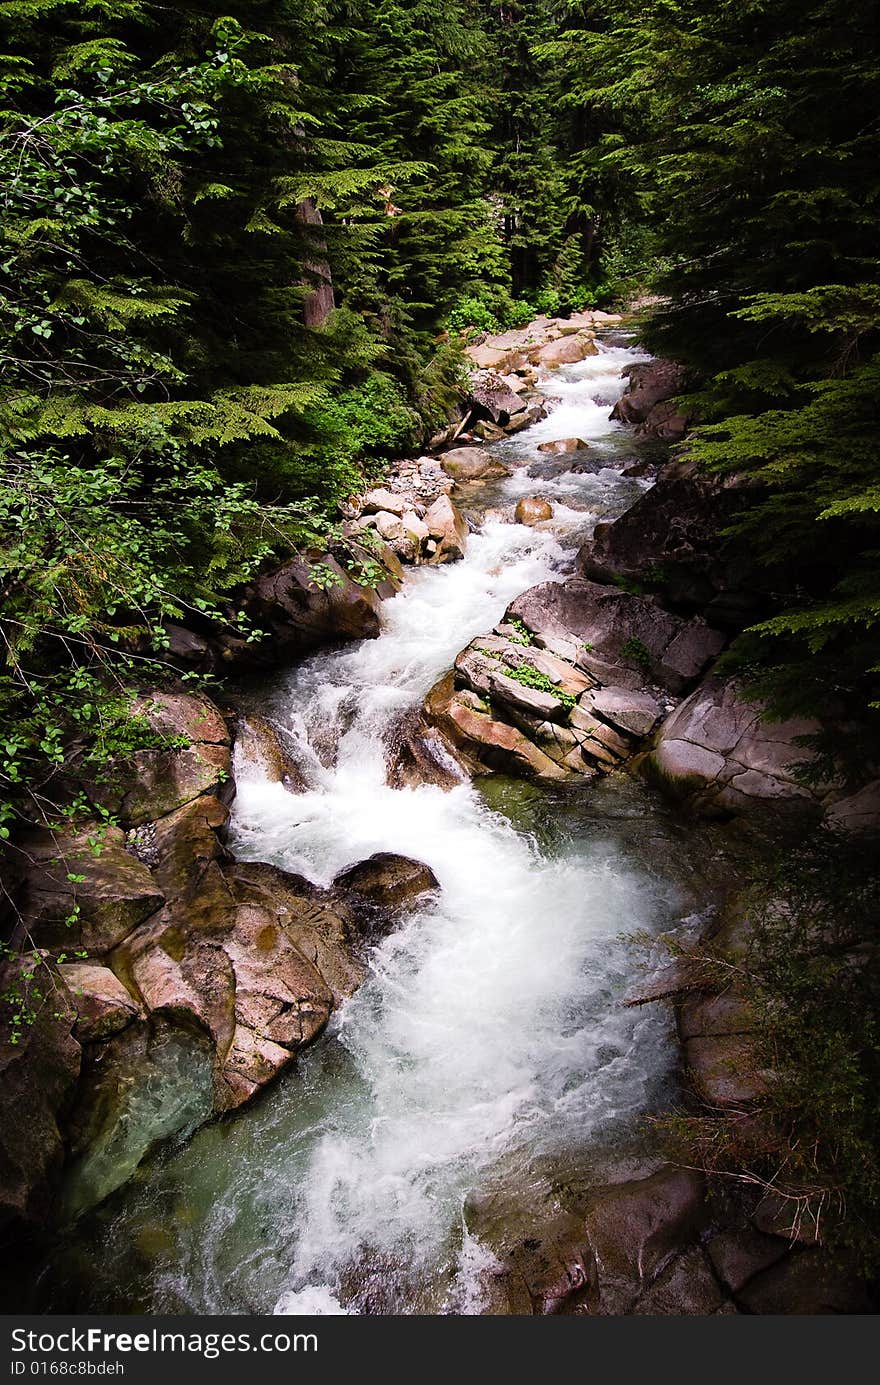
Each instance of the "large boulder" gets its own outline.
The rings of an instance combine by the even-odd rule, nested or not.
[[[566,364],[575,364],[599,353],[591,333],[579,332],[573,335],[568,335],[530,350],[528,356],[530,362],[544,369],[553,369]]]
[[[579,650],[578,665],[604,682],[637,687],[651,680],[677,694],[690,686],[724,646],[724,636],[699,619],[686,621],[649,599],[574,577],[562,583],[544,583],[526,591],[510,605],[507,616],[521,621],[534,635],[572,642]]]
[[[441,456],[440,461],[443,471],[457,482],[468,482],[478,480],[483,480],[506,475],[508,470],[488,452],[478,447],[461,447],[450,450]]]
[[[721,537],[743,499],[742,483],[737,479],[701,475],[695,464],[684,459],[671,463],[662,470],[656,482],[616,522],[597,524],[594,534],[578,555],[579,570],[594,581],[650,582],[653,589],[678,608],[702,612],[710,623],[725,630],[742,628],[762,609],[761,584],[751,554]]]
[[[238,720],[235,733],[235,752],[237,763],[256,766],[268,781],[280,783],[292,793],[302,792],[306,786],[301,772],[285,749],[278,729],[267,719],[254,714],[250,714]]]
[[[229,782],[231,766],[231,738],[229,728],[217,708],[205,696],[177,691],[155,691],[138,697],[132,705],[132,714],[145,723],[157,745],[134,752],[129,761],[115,768],[112,780],[105,777],[92,788],[93,797],[116,816],[122,826],[129,827],[149,822],[173,811],[203,794],[220,791]]]
[[[245,594],[245,609],[258,627],[268,632],[268,639],[249,646],[253,662],[278,662],[327,643],[374,638],[379,635],[382,590],[358,584],[341,566],[334,556],[325,555],[312,561],[299,557],[290,560],[279,568],[257,578]]]
[[[634,427],[637,433],[672,441],[682,438],[689,424],[689,415],[679,412],[672,401],[685,390],[686,382],[686,370],[676,362],[658,359],[630,366],[628,370],[629,381],[626,389],[614,407],[611,417]]]
[[[22,907],[23,922],[38,945],[55,953],[85,950],[90,956],[106,954],[146,919],[162,907],[165,895],[147,867],[126,850],[123,831],[96,822],[68,835],[40,833],[27,840],[25,848],[30,861]]]
[[[737,684],[709,678],[663,722],[654,745],[643,765],[646,772],[699,812],[727,816],[764,806],[775,814],[784,808],[817,815],[820,809],[819,793],[798,779],[798,772],[811,762],[813,752],[798,742],[819,730],[813,722],[797,719],[777,723],[765,719],[761,704],[745,698]]]

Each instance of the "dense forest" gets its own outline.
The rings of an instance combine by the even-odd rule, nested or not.
[[[880,746],[880,471],[877,464],[880,333],[877,146],[880,135],[880,13],[866,0],[230,0],[6,0],[0,7],[0,344],[0,845],[10,864],[23,831],[109,815],[93,786],[157,735],[131,708],[134,693],[180,680],[168,626],[224,627],[255,648],[265,636],[240,601],[246,581],[292,554],[306,554],[318,582],[336,580],[319,562],[329,547],[360,581],[377,577],[343,532],[344,501],[380,480],[391,459],[417,454],[454,418],[466,386],[466,346],[482,333],[517,328],[537,316],[636,306],[639,337],[653,354],[681,363],[687,459],[737,489],[738,503],[717,542],[757,567],[761,604],[722,661],[764,699],[771,715],[819,718],[817,772],[855,788],[876,777]],[[879,1181],[872,1096],[879,1046],[860,982],[834,968],[817,981],[806,947],[799,972],[772,929],[759,985],[790,989],[792,1030],[775,1038],[794,1053],[846,982],[822,1058],[804,1052],[785,1113],[821,1110],[821,1139],[842,1120],[841,1179],[863,1222],[853,1240],[872,1264]],[[817,936],[840,919],[860,863],[826,871],[820,851],[789,890],[811,881]],[[873,927],[874,886],[859,896],[858,938]]]
[[[700,432],[692,445],[704,465],[754,477],[736,536],[759,553],[778,607],[741,639],[737,653],[781,705],[859,719],[853,756],[860,764],[877,704],[876,256],[877,19],[872,6],[664,5],[417,3],[182,5],[172,13],[149,5],[15,0],[3,5],[3,741],[3,832],[71,808],[79,769],[123,752],[137,732],[125,719],[125,681],[162,678],[165,622],[185,612],[217,613],[251,570],[326,533],[339,501],[394,453],[414,447],[443,420],[455,395],[462,329],[517,324],[536,312],[606,305],[645,285],[660,297],[645,331],[648,344],[689,366]]]

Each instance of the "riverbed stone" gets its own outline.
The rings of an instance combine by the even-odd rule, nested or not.
[[[445,452],[440,458],[440,463],[444,472],[458,482],[481,480],[508,474],[506,468],[495,459],[491,453],[476,447],[461,447]]]
[[[427,865],[411,858],[387,852],[379,852],[339,873],[333,881],[334,888],[354,893],[367,899],[372,903],[391,909],[410,904],[422,896],[439,888],[437,878]]]
[[[588,444],[582,439],[578,437],[568,437],[547,441],[539,444],[537,450],[541,453],[553,456],[575,453],[588,448]]]
[[[527,526],[533,526],[545,521],[550,520],[553,516],[553,509],[549,502],[537,496],[522,497],[516,505],[515,516],[516,522]]]
[[[694,1243],[707,1220],[704,1177],[695,1171],[666,1166],[648,1177],[596,1189],[589,1195],[585,1215],[587,1238],[596,1261],[602,1313],[629,1312],[638,1298],[656,1281],[661,1272],[688,1243]]]
[[[700,812],[734,814],[757,809],[766,801],[817,817],[820,810],[818,793],[802,784],[797,772],[812,760],[812,751],[797,742],[803,737],[817,733],[817,724],[803,719],[775,722],[764,719],[762,705],[744,697],[736,683],[709,678],[668,717],[659,730],[656,743],[645,763],[646,771]]]
[[[463,556],[467,545],[468,531],[467,523],[459,510],[446,494],[436,499],[426,512],[424,519],[430,538],[436,545],[430,560],[434,565],[459,559]]]

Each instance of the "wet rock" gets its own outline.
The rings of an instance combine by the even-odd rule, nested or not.
[[[598,348],[590,334],[580,332],[529,350],[528,358],[530,362],[544,369],[553,369],[561,365],[578,363],[598,353]]]
[[[757,1274],[779,1261],[785,1253],[785,1248],[778,1240],[747,1229],[731,1229],[719,1232],[707,1242],[706,1251],[719,1280],[735,1295]]]
[[[257,766],[268,781],[282,783],[290,792],[297,793],[302,792],[306,786],[300,770],[285,752],[278,730],[267,719],[253,714],[238,720],[235,737],[236,753],[247,764]]]
[[[66,998],[63,987],[54,995],[55,982],[50,971],[38,962],[33,979],[26,977],[34,968],[34,959],[24,957],[7,961],[0,976],[0,1101],[0,1227],[16,1219],[28,1222],[45,1222],[50,1214],[53,1190],[64,1158],[60,1127],[74,1094],[80,1069],[81,1048],[72,1031],[77,1014]],[[29,995],[37,1016],[33,1023],[20,1025],[20,1038],[13,1044],[16,994]],[[36,1000],[35,989],[49,1000]]]
[[[465,482],[507,475],[507,469],[490,454],[481,448],[469,447],[451,449],[440,457],[440,463],[444,472],[458,482]]]
[[[818,730],[816,724],[800,719],[781,723],[762,720],[762,705],[744,698],[735,683],[709,679],[678,707],[661,726],[655,746],[646,760],[646,771],[700,812],[733,814],[757,809],[768,803],[776,811],[781,805],[808,814],[818,815],[818,796],[797,778],[798,769],[811,761],[811,752],[796,742]]]
[[[594,672],[600,681],[619,686],[642,686],[651,679],[676,692],[682,691],[723,648],[724,637],[697,619],[688,623],[648,599],[574,577],[560,583],[544,583],[530,589],[512,603],[506,617],[521,620],[530,631],[579,643],[585,650],[578,663],[589,672]],[[615,668],[620,670],[620,677],[613,677]]]
[[[458,559],[464,555],[469,531],[464,517],[447,495],[439,496],[426,512],[424,519],[430,538],[435,544],[434,551],[430,558],[431,564],[437,564]]]
[[[689,1242],[694,1242],[706,1222],[705,1183],[702,1175],[690,1170],[666,1167],[646,1178],[600,1188],[591,1193],[585,1215],[587,1238],[597,1264],[601,1310],[605,1313],[629,1312],[636,1301]]]
[[[679,440],[685,433],[690,420],[688,415],[679,413],[672,401],[673,397],[683,392],[686,386],[686,370],[675,361],[654,360],[636,364],[628,368],[629,384],[612,411],[611,417],[635,427],[638,433],[672,441]]]
[[[380,852],[340,873],[334,880],[334,888],[354,893],[381,907],[392,909],[409,904],[423,895],[439,888],[439,883],[430,868],[421,862],[394,853]]]
[[[30,861],[23,904],[23,919],[39,947],[70,952],[80,947],[92,955],[105,955],[144,920],[161,908],[165,897],[148,869],[125,849],[125,839],[120,829],[96,823],[70,836],[39,833],[24,843]]]
[[[750,1280],[738,1294],[738,1300],[751,1314],[799,1316],[826,1314],[868,1314],[874,1311],[864,1281],[855,1270],[836,1263],[820,1250],[806,1250],[785,1257]]]
[[[757,617],[763,607],[762,579],[755,566],[752,554],[720,537],[745,500],[741,479],[704,476],[691,461],[677,460],[663,468],[654,484],[616,522],[597,525],[592,538],[578,554],[578,568],[587,577],[604,583],[623,578],[640,582],[649,574],[653,587],[675,607],[701,613],[713,627],[737,631]]]
[[[75,1034],[81,1042],[102,1040],[123,1029],[139,1016],[139,1006],[109,967],[88,963],[66,963],[58,966],[58,973],[67,988],[70,999],[76,1011]]]
[[[128,1180],[149,1153],[170,1136],[185,1137],[210,1116],[212,1107],[211,1054],[204,1036],[174,1029],[166,1024],[135,1023],[100,1045],[89,1045],[85,1051],[76,1109],[65,1130],[72,1162],[64,1175],[60,1213],[63,1219],[73,1219],[100,1202]]]
[[[551,519],[553,515],[552,506],[545,500],[539,497],[524,497],[518,501],[515,512],[515,519],[517,523],[528,526],[532,526]]]
[[[345,640],[376,638],[380,631],[380,614],[383,595],[391,594],[399,580],[392,572],[389,577],[390,586],[383,590],[357,584],[332,555],[325,555],[312,562],[299,558],[292,559],[278,569],[259,577],[247,591],[244,604],[247,612],[258,627],[268,632],[268,638],[261,643],[248,645],[246,657],[252,664],[279,662],[324,644]]]
[[[570,437],[549,441],[539,444],[538,451],[553,456],[575,453],[580,450],[586,450],[588,445],[584,440],[577,437]]]

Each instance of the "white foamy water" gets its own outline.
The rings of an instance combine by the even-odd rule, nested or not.
[[[359,1104],[317,1136],[297,1198],[294,1258],[278,1311],[307,1312],[316,1295],[338,1292],[340,1278],[359,1257],[407,1266],[441,1260],[466,1195],[500,1159],[528,1146],[550,1148],[575,1129],[579,1140],[641,1104],[658,1054],[649,1050],[653,1027],[610,1003],[629,966],[620,933],[652,925],[656,901],[643,880],[611,855],[546,860],[532,841],[488,809],[472,787],[393,789],[386,784],[384,735],[402,711],[418,703],[468,640],[498,622],[511,598],[539,581],[559,579],[570,567],[570,556],[558,541],[558,523],[542,532],[494,520],[471,538],[465,561],[438,570],[422,569],[385,608],[382,637],[350,651],[316,657],[291,677],[272,709],[298,745],[312,789],[296,797],[240,764],[232,843],[240,856],[273,861],[325,885],[343,868],[382,849],[413,856],[431,865],[441,894],[378,949],[369,981],[337,1018],[334,1029],[364,1081]],[[609,437],[608,405],[592,401],[597,388],[607,389],[634,354],[617,349],[569,371],[553,385],[566,401],[552,416],[515,441],[519,460],[536,455],[539,442],[570,434],[586,441]],[[477,1279],[489,1253],[471,1242],[459,1260],[458,1311],[478,1311]],[[569,489],[612,488],[620,474],[567,478]],[[500,490],[510,500],[541,487],[518,472]],[[329,723],[339,731],[330,766],[325,748]]]
[[[154,1311],[318,1313],[485,1312],[489,1279],[498,1266],[493,1246],[467,1229],[466,1207],[496,1195],[525,1210],[546,1194],[554,1160],[587,1149],[643,1112],[670,1058],[668,1021],[660,1014],[620,1006],[638,963],[621,934],[663,928],[670,919],[672,889],[625,853],[612,832],[547,853],[464,782],[447,792],[432,786],[393,790],[386,781],[386,738],[407,708],[415,707],[469,639],[496,624],[512,598],[536,582],[561,579],[572,565],[564,531],[614,507],[615,485],[631,499],[632,483],[607,470],[596,476],[565,476],[553,491],[517,472],[492,491],[491,504],[511,508],[522,493],[552,494],[561,511],[542,532],[493,520],[472,536],[463,562],[410,575],[403,591],[386,605],[380,639],[314,657],[268,692],[266,707],[288,733],[307,779],[308,791],[292,796],[253,765],[239,763],[230,843],[241,858],[274,862],[324,886],[342,869],[380,850],[401,853],[428,863],[441,887],[376,949],[368,979],[290,1075],[231,1123],[209,1126],[138,1186],[103,1238],[108,1257],[158,1243],[148,1272],[139,1261],[132,1275]],[[607,398],[622,387],[621,371],[638,353],[617,348],[554,375],[552,389],[565,400],[554,415],[498,449],[508,460],[527,465],[542,440],[571,435],[614,450]],[[582,508],[566,510],[561,493],[574,497]],[[161,1238],[174,1227],[173,1249]]]

